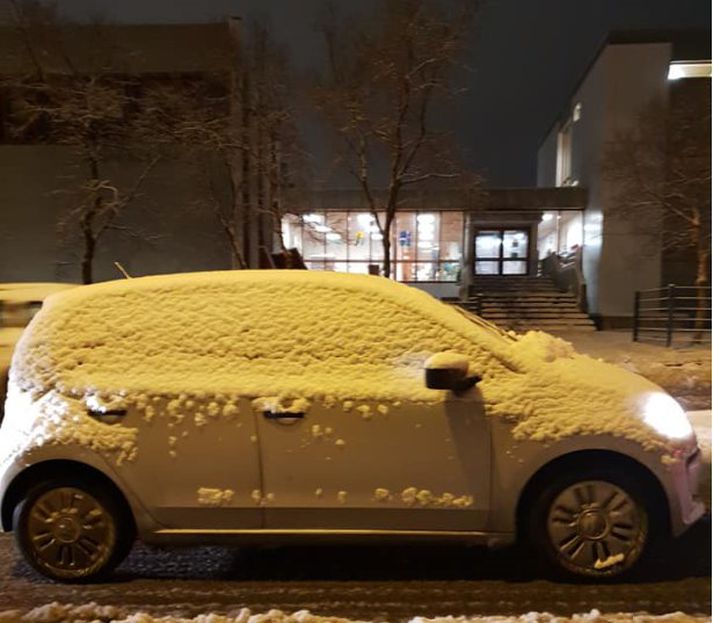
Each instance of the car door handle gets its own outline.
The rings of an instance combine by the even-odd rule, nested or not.
[[[88,415],[93,418],[104,423],[112,424],[117,422],[127,415],[128,411],[129,410],[120,408],[103,410],[87,408]]]
[[[264,411],[263,415],[266,419],[277,420],[289,420],[304,419],[306,413],[302,412],[282,412]]]

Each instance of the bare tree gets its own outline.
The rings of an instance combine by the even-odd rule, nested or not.
[[[697,92],[693,88],[681,93],[672,90],[670,101],[653,100],[643,108],[632,125],[617,132],[606,148],[602,165],[604,178],[609,184],[619,217],[637,224],[637,229],[652,233],[665,251],[693,251],[695,255],[695,284],[698,288],[696,322],[697,329],[703,326],[708,295],[704,288],[709,281],[711,233],[711,172],[710,115],[709,98]]]
[[[258,249],[269,257],[273,240],[278,240],[285,257],[289,258],[282,240],[281,222],[284,214],[294,208],[295,188],[304,160],[297,129],[295,105],[296,91],[286,53],[273,40],[265,23],[253,22],[248,32],[241,34],[231,57],[225,58],[221,71],[190,83],[185,81],[163,82],[145,96],[145,108],[153,118],[153,124],[172,144],[181,146],[194,166],[205,193],[199,207],[211,209],[217,219],[231,249],[234,268],[246,268],[250,264],[252,251]],[[227,192],[215,173],[217,169],[229,181]],[[250,240],[253,233],[258,240]]]
[[[1,86],[10,102],[10,127],[14,140],[71,146],[79,174],[57,192],[69,197],[69,205],[58,222],[59,231],[67,238],[79,233],[81,241],[81,276],[84,283],[93,282],[96,250],[108,230],[127,229],[118,222],[121,216],[140,194],[144,183],[161,156],[157,152],[148,153],[146,147],[154,144],[150,139],[151,126],[141,123],[132,93],[138,88],[138,81],[119,68],[105,52],[111,47],[106,45],[95,45],[107,36],[101,23],[83,27],[90,39],[81,58],[74,58],[64,40],[69,28],[60,22],[53,5],[8,0],[14,13],[16,30],[24,55],[30,62],[19,62],[18,67],[27,67],[15,75],[3,77]],[[108,160],[129,157],[137,166],[133,179],[120,181],[109,174]]]
[[[457,68],[472,17],[474,2],[465,2],[449,13],[444,3],[427,0],[382,0],[370,18],[362,20],[338,18],[332,6],[327,5],[320,27],[327,47],[330,74],[315,88],[315,101],[338,134],[341,142],[341,159],[357,182],[380,233],[384,251],[383,272],[388,278],[391,274],[391,256],[392,228],[397,211],[403,205],[404,191],[418,185],[449,181],[465,186],[465,176],[448,133],[436,118],[439,107],[460,92],[454,85],[454,73]]]

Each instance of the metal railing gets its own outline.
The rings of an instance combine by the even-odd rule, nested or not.
[[[587,313],[587,300],[586,285],[582,270],[582,248],[578,247],[574,252],[565,257],[562,257],[556,254],[552,254],[541,260],[541,268],[542,274],[550,277],[560,291],[570,293],[576,297],[578,307],[582,312]]]
[[[633,341],[649,341],[667,345],[692,345],[711,342],[711,287],[703,286],[682,286],[670,284],[666,287],[639,291],[635,292],[634,306]]]

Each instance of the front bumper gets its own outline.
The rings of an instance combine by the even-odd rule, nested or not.
[[[698,496],[698,490],[703,467],[700,450],[697,449],[685,459],[671,466],[670,471],[673,497],[671,505],[671,530],[674,537],[679,536],[704,515],[706,509],[704,504]]]

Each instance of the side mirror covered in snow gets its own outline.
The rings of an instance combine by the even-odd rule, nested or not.
[[[451,390],[457,392],[465,391],[478,383],[482,379],[476,375],[468,376],[469,362],[466,357],[452,352],[443,352],[431,356],[425,363],[425,382],[427,388],[432,389]]]

